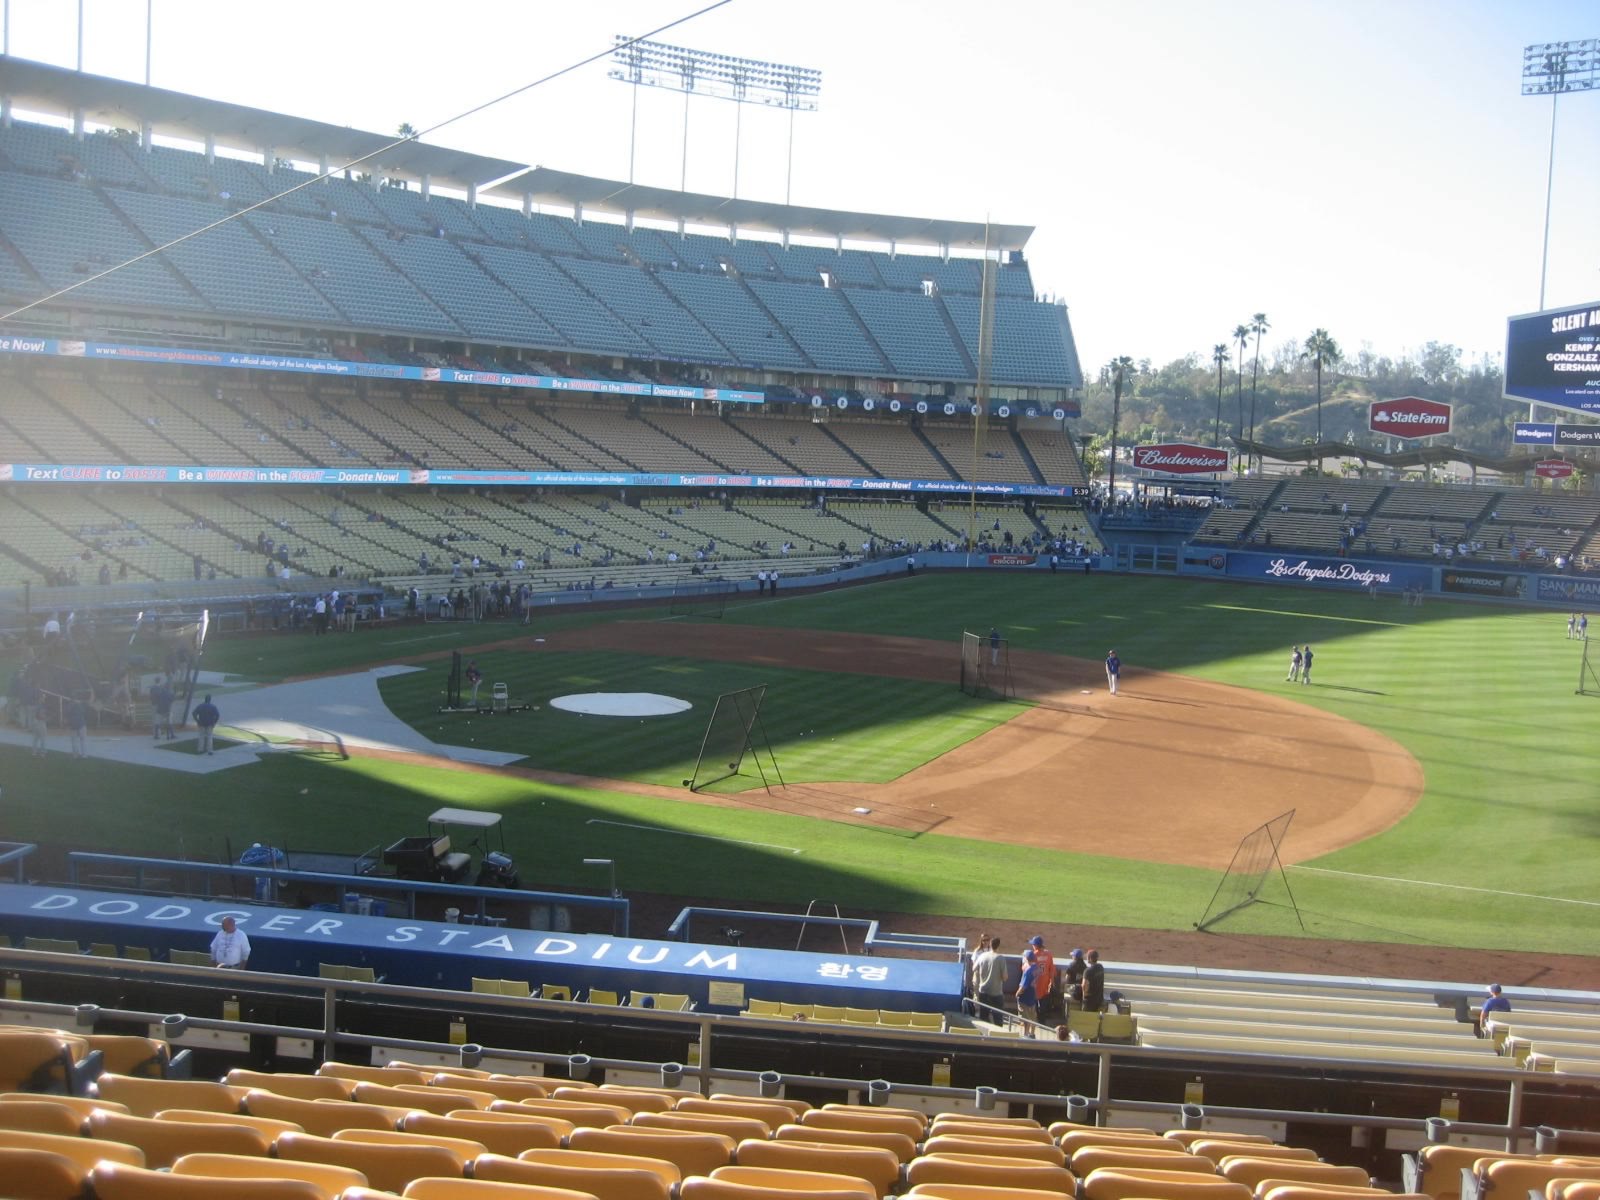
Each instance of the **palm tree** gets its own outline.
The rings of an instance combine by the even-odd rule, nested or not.
[[[1244,436],[1244,414],[1242,398],[1242,356],[1247,345],[1250,334],[1249,326],[1239,323],[1231,335],[1238,346],[1238,354],[1236,372],[1236,440],[1242,441]]]
[[[397,128],[397,136],[401,138],[413,138],[417,136],[417,130],[408,122],[402,122]]]
[[[1217,369],[1217,395],[1216,412],[1214,424],[1214,444],[1220,447],[1220,416],[1223,393],[1223,368],[1230,351],[1228,343],[1214,345],[1213,359]]]
[[[1257,387],[1259,369],[1259,353],[1261,336],[1270,327],[1266,314],[1257,313],[1252,316],[1249,328],[1255,338],[1255,348],[1252,371],[1252,397],[1250,411],[1250,427],[1249,440],[1254,444],[1255,438]],[[1259,456],[1257,460],[1259,467]]]
[[[1131,374],[1134,360],[1128,356],[1121,356],[1113,359],[1109,367],[1112,377],[1114,396],[1109,465],[1108,502],[1114,507],[1116,498],[1115,487],[1118,430],[1120,417],[1120,403],[1126,374]]]
[[[1305,340],[1303,357],[1312,359],[1316,370],[1316,440],[1319,444],[1324,440],[1321,419],[1322,375],[1324,366],[1335,366],[1342,357],[1341,349],[1325,328],[1316,328]]]

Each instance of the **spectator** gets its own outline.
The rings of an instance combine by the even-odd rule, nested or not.
[[[1086,964],[1082,984],[1082,1003],[1085,1011],[1098,1012],[1104,1008],[1104,970],[1097,949],[1090,949],[1086,956]]]

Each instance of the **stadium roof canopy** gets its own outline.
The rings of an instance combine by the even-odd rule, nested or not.
[[[334,170],[390,145],[396,137],[263,110],[9,56],[0,56],[0,91],[13,107],[33,112],[81,117],[87,123],[138,130],[148,124],[153,134],[219,144],[234,149],[274,153],[304,161],[327,162]],[[377,155],[362,169],[430,180],[464,190],[505,178],[525,168],[525,164],[412,141]]]
[[[656,220],[767,233],[882,243],[907,244],[983,250],[987,228],[994,249],[1019,251],[1030,238],[1034,227],[889,215],[790,205],[660,188],[582,175],[537,166],[492,187],[480,194],[585,210],[600,210]]]

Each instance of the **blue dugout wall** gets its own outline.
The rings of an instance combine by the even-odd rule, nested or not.
[[[916,1011],[947,1011],[960,1007],[962,972],[959,962],[839,955],[539,931],[278,908],[225,900],[155,897],[67,888],[0,883],[0,930],[17,941],[32,936],[143,946],[158,955],[175,949],[205,952],[225,916],[232,915],[251,940],[251,967],[267,971],[316,976],[322,963],[370,967],[387,982],[422,987],[470,990],[474,977],[566,985],[577,998],[593,986],[626,994],[631,990],[689,995],[703,1011],[734,1013],[744,1008],[750,998]]]

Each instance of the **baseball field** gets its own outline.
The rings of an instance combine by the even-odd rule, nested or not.
[[[1116,957],[1229,957],[1238,946],[1283,943],[1302,958],[1345,969],[1383,956],[1391,973],[1456,977],[1477,949],[1511,982],[1510,964],[1527,964],[1520,982],[1596,986],[1600,956],[1600,773],[1594,765],[1600,698],[1575,694],[1580,650],[1559,615],[1433,601],[1414,609],[1394,599],[1143,577],[1028,574],[924,575],[826,593],[732,602],[722,620],[665,619],[665,609],[569,612],[517,625],[408,625],[341,636],[244,635],[211,643],[204,665],[258,685],[403,661],[420,669],[382,680],[387,707],[434,741],[525,755],[508,769],[310,747],[200,777],[0,747],[6,837],[64,847],[217,858],[253,840],[350,851],[417,831],[440,804],[499,809],[526,887],[595,890],[602,883],[583,857],[614,858],[623,891],[788,907],[816,900],[961,931],[1014,921],[1097,931]],[[683,789],[716,695],[758,683],[769,687],[762,722],[786,786],[767,789],[750,773],[699,796]],[[1296,815],[1263,898],[1207,935],[1191,934],[1241,836],[1290,808]],[[1017,700],[975,700],[956,689],[960,632],[995,625],[1008,640]],[[510,717],[439,713],[451,650],[459,649],[535,709]],[[550,697],[595,691],[651,691],[691,702],[685,714],[649,718],[586,717],[549,708]],[[1286,683],[1291,644],[1316,647],[1313,683]],[[1120,696],[1108,697],[1099,661],[1114,646],[1126,666]]]

